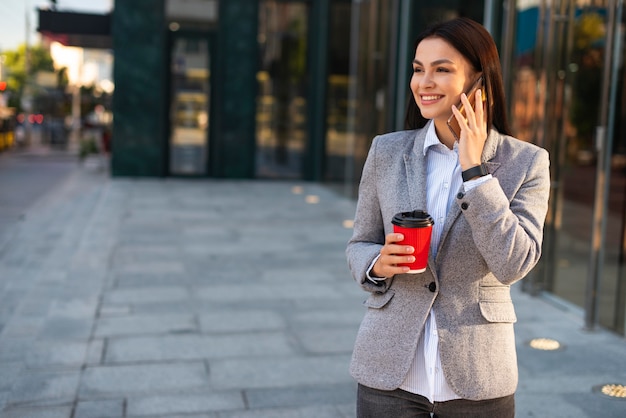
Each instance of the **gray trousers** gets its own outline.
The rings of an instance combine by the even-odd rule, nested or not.
[[[398,389],[391,391],[386,391],[370,388],[359,384],[357,396],[357,418],[427,418],[431,417],[438,418],[513,418],[515,414],[515,408],[514,395],[499,398],[480,401],[471,401],[463,399],[431,403],[425,397]]]

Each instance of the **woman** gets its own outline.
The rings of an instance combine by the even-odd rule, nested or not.
[[[510,295],[510,285],[523,278],[539,260],[549,192],[549,160],[547,151],[510,136],[505,110],[504,92],[497,48],[491,36],[481,25],[463,17],[435,25],[417,39],[410,86],[413,98],[407,111],[408,130],[375,137],[362,173],[353,234],[345,252],[354,278],[370,295],[364,304],[368,307],[356,339],[350,371],[358,383],[357,416],[362,417],[452,417],[514,417],[514,395],[518,379],[513,324],[516,318]],[[428,266],[422,274],[407,274],[408,268],[398,264],[414,261],[413,247],[396,244],[404,238],[392,230],[391,218],[397,213],[425,209],[434,219]],[[452,115],[461,127],[458,142],[446,123]],[[469,98],[464,93],[482,75],[484,86]],[[456,105],[460,102],[467,111],[463,116]],[[483,104],[482,90],[487,94]]]

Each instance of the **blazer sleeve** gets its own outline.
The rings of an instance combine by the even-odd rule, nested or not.
[[[392,279],[380,281],[376,284],[367,279],[366,273],[372,262],[379,254],[385,240],[385,236],[378,191],[378,179],[376,150],[379,137],[375,137],[373,141],[363,168],[359,189],[354,224],[353,234],[347,245],[346,254],[349,268],[353,277],[366,291],[379,293],[387,291]]]
[[[474,242],[489,268],[502,284],[511,284],[527,275],[540,259],[544,224],[547,212],[550,189],[549,158],[547,151],[541,148],[536,147],[529,164],[515,164],[516,170],[523,170],[516,175],[521,178],[519,185],[510,198],[505,194],[496,178],[489,180],[465,194],[461,194],[457,200],[471,229]],[[513,166],[499,168],[513,170]]]

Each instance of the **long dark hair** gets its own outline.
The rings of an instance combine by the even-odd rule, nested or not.
[[[502,76],[498,52],[493,38],[483,26],[475,21],[464,17],[462,17],[432,25],[419,35],[414,45],[414,52],[422,40],[429,38],[440,38],[447,42],[464,56],[473,67],[476,72],[482,72],[484,78],[485,88],[487,95],[487,127],[493,127],[503,134],[511,135],[507,119]],[[415,129],[423,127],[428,120],[423,117],[411,93],[407,109],[405,124],[407,129]]]

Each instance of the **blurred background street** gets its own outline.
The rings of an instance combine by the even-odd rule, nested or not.
[[[415,38],[430,23],[459,16],[474,18],[489,30],[499,48],[511,130],[516,137],[545,148],[550,153],[552,186],[541,261],[513,291],[519,319],[517,330],[520,376],[517,408],[519,417],[625,417],[626,413],[626,123],[623,3],[613,0],[534,0],[421,2],[409,0],[0,0],[0,418],[192,417],[215,418],[254,417],[354,417],[355,384],[346,372],[365,297],[348,275],[343,249],[349,237],[361,170],[374,136],[403,128]]]

